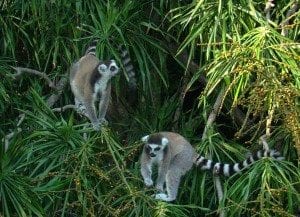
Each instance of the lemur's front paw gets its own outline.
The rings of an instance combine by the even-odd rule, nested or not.
[[[85,109],[86,108],[78,107],[77,106],[76,111],[79,115],[85,115],[86,112]]]
[[[100,122],[94,122],[96,123],[92,123],[93,129],[96,131],[100,131],[101,127]]]
[[[172,198],[168,197],[168,195],[164,193],[160,193],[155,195],[155,199],[160,200],[166,201],[167,202],[175,200],[175,198]]]
[[[89,117],[86,112],[86,110],[81,110],[83,111],[79,111],[78,114],[82,117],[87,117],[88,118]]]
[[[76,106],[76,110],[79,115],[83,116],[87,116],[86,111],[86,106],[85,108],[84,104],[80,103],[77,103]]]
[[[149,187],[153,186],[153,182],[152,179],[148,178],[149,179],[145,179],[144,182],[147,187]]]

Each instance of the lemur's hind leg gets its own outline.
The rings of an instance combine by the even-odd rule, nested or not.
[[[166,201],[172,201],[176,199],[180,182],[182,176],[189,170],[190,170],[193,164],[192,162],[187,164],[186,163],[185,156],[190,156],[184,151],[183,151],[174,157],[168,170],[166,176],[166,186],[167,194],[164,193],[156,194],[156,199],[160,199]]]

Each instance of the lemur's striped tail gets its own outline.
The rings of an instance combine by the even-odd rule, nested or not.
[[[96,47],[98,40],[96,39],[92,41],[89,45],[86,50],[85,55],[89,55],[88,54],[96,56]]]
[[[270,150],[264,151],[260,150],[255,153],[255,154],[250,156],[242,162],[231,164],[226,164],[218,162],[214,162],[205,158],[201,155],[197,155],[194,160],[194,164],[198,167],[203,170],[211,170],[216,174],[221,175],[230,176],[241,171],[243,169],[248,167],[254,162],[264,157],[269,157],[273,158],[277,160],[281,160],[284,159],[280,154],[280,153],[275,150]]]
[[[137,83],[136,74],[128,50],[124,44],[122,44],[118,46],[118,48],[121,58],[120,57],[124,70],[128,77],[128,87],[126,90],[126,92],[125,97],[130,106],[131,105],[135,105],[137,101]]]
[[[132,89],[136,89],[137,84],[136,77],[136,73],[135,73],[129,53],[126,47],[122,44],[123,45],[119,45],[118,48],[119,51],[121,56],[121,60],[126,73],[127,73],[129,81],[129,88]]]

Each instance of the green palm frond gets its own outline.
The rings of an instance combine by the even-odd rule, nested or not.
[[[294,216],[298,212],[300,201],[299,187],[300,123],[299,99],[300,95],[299,52],[299,2],[290,0],[272,1],[275,5],[266,10],[266,1],[201,0],[155,1],[108,0],[90,1],[5,0],[0,2],[0,144],[0,216],[129,216],[133,217],[168,216],[218,216],[224,211],[227,216]],[[223,200],[219,201],[214,180],[214,174],[194,168],[182,177],[176,201],[169,203],[154,200],[155,188],[145,188],[140,173],[139,157],[142,150],[141,137],[153,132],[175,130],[188,139],[199,153],[214,160],[228,163],[245,160],[245,153],[261,148],[256,140],[266,133],[269,146],[279,150],[286,159],[281,161],[263,158],[233,177],[219,177],[225,194]],[[75,102],[68,82],[61,92],[51,88],[38,76],[26,73],[16,78],[14,67],[25,67],[45,73],[55,85],[62,79],[68,79],[70,66],[82,56],[87,45],[95,38],[99,40],[97,46],[97,56],[101,59],[115,59],[121,67],[121,73],[112,80],[112,102],[107,116],[108,124],[98,132],[93,131],[88,119],[79,115],[71,109],[55,113],[46,102],[54,93],[60,97],[53,106],[59,108]],[[127,102],[128,76],[123,69],[118,48],[122,44],[128,49],[136,73],[138,101],[134,104]],[[215,121],[210,127],[206,127],[208,119],[217,98],[224,91],[224,96]],[[205,127],[207,131],[206,140],[201,140]]]
[[[259,215],[270,216],[275,214],[277,216],[292,216],[293,210],[297,209],[297,205],[300,198],[296,186],[299,185],[299,170],[288,162],[282,161],[276,161],[269,159],[262,159],[251,166],[248,173],[241,176],[232,183],[228,181],[228,190],[226,193],[226,198],[225,207],[227,207],[229,216],[234,216],[239,215],[243,212],[245,212],[249,215]],[[285,206],[285,210],[281,208]]]

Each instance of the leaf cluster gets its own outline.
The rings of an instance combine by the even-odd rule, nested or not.
[[[300,174],[298,157],[300,153],[300,115],[299,104],[300,90],[299,57],[299,9],[287,17],[295,2],[286,0],[277,1],[267,16],[264,1],[202,0],[159,1],[103,0],[99,1],[37,0],[5,0],[0,2],[0,133],[1,137],[0,158],[0,216],[183,216],[215,216],[224,211],[227,216],[293,216],[298,211],[300,202],[299,186]],[[224,190],[224,197],[220,202],[216,192],[213,174],[193,169],[182,178],[177,200],[173,204],[153,200],[154,189],[145,189],[140,174],[139,156],[142,148],[139,139],[148,133],[174,130],[180,133],[190,141],[198,152],[216,161],[233,162],[244,160],[246,152],[260,149],[256,142],[261,135],[267,134],[270,147],[279,149],[285,157],[285,161],[277,161],[267,158],[261,159],[247,170],[230,178],[221,178]],[[102,128],[101,132],[93,132],[87,120],[70,110],[56,114],[47,103],[47,99],[56,91],[47,86],[41,78],[25,74],[16,80],[14,67],[26,67],[41,71],[56,83],[62,78],[68,78],[68,71],[72,63],[81,57],[88,43],[98,38],[97,55],[102,59],[114,58],[120,63],[118,45],[123,44],[128,49],[135,68],[138,86],[137,101],[134,105],[129,103],[127,92],[128,86],[128,75],[124,72],[113,80],[112,107],[108,110],[109,125]],[[224,95],[216,122],[208,129],[206,139],[200,139],[218,94],[224,90]],[[73,97],[68,84],[54,106],[59,107],[73,103]],[[22,124],[18,123],[19,114],[26,114]],[[8,135],[12,135],[6,148]]]

